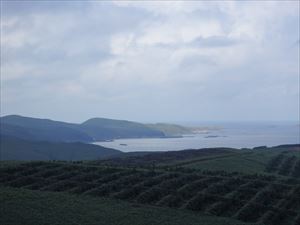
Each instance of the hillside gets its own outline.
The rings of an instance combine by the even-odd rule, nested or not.
[[[120,138],[158,137],[164,137],[163,132],[150,128],[143,124],[129,121],[117,120],[98,118],[91,119],[86,121],[81,124],[69,123],[44,119],[33,118],[14,115],[1,117],[1,128],[0,133],[1,135],[12,136],[22,139],[39,141],[60,142],[90,142],[108,140]]]
[[[120,151],[99,146],[95,145],[80,143],[65,143],[38,141],[40,142],[34,141],[24,140],[13,137],[5,136],[1,136],[0,153],[0,160],[92,160],[104,158],[112,156],[119,154],[123,154]]]

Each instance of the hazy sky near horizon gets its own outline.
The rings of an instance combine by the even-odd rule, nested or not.
[[[251,120],[299,120],[299,1],[230,1],[150,2],[66,1],[33,1],[17,2],[1,1],[1,115],[14,114],[75,122],[79,122],[92,117],[102,117],[144,121],[158,121]]]

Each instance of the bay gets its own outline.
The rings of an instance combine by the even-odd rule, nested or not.
[[[121,139],[117,139],[112,141],[96,142],[94,144],[116,149],[126,152],[147,151],[170,151],[188,149],[210,148],[215,147],[249,148],[260,146],[266,146],[270,147],[285,144],[300,144],[300,127],[298,122],[285,122],[279,121],[281,122],[192,122],[181,124],[183,125],[209,127],[216,127],[220,128],[201,133],[186,135],[181,137],[169,138],[143,138]]]

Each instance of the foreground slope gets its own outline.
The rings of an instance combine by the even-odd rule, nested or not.
[[[24,225],[71,225],[79,224],[98,225],[182,225],[184,220],[184,225],[240,225],[241,223],[233,219],[221,218],[180,210],[141,205],[116,200],[100,198],[95,198],[87,196],[76,196],[64,193],[56,193],[26,190],[22,189],[0,187],[0,201],[2,205],[0,212],[0,224],[11,225],[21,224]]]

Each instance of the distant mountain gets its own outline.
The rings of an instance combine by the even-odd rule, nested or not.
[[[68,123],[50,120],[48,119],[39,119],[35,118],[25,117],[14,115],[7,116],[1,117],[1,129],[0,131],[1,135],[5,135],[12,136],[23,139],[40,141],[61,142],[92,142],[94,139],[84,132],[79,129],[77,124]]]
[[[11,136],[27,140],[58,142],[86,142],[101,141],[110,139],[127,138],[156,137],[165,137],[164,133],[158,130],[149,127],[143,124],[129,121],[98,118],[90,119],[81,124],[68,123],[46,119],[42,119],[26,117],[15,115],[10,115],[8,116],[1,117],[1,125],[0,134],[3,135]]]
[[[108,139],[121,138],[133,138],[154,137],[161,137],[165,136],[163,132],[152,128],[140,123],[122,120],[116,120],[101,118],[94,118],[88,120],[80,125],[80,130],[85,132],[96,140]]]
[[[68,143],[48,142],[34,141],[24,140],[13,137],[1,135],[0,154],[0,160],[89,160],[104,159],[109,157],[123,154],[122,152],[114,149],[107,148],[100,146],[90,144],[78,143]]]

